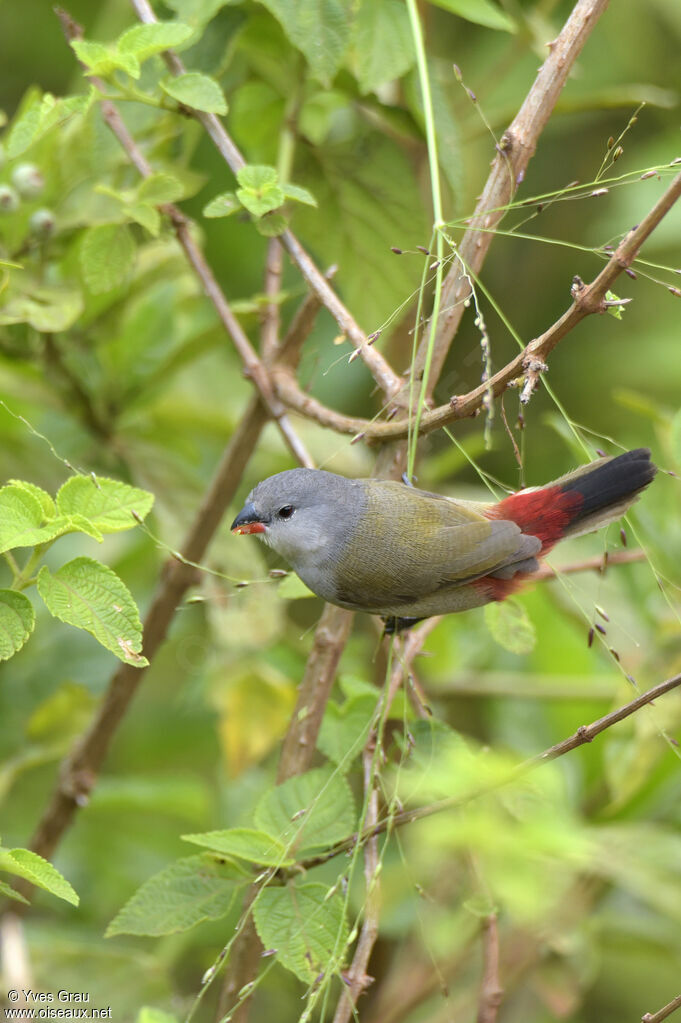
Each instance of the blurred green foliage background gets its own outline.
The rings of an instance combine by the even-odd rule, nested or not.
[[[360,1004],[360,1019],[373,1022],[474,1019],[480,973],[479,920],[494,902],[500,911],[504,1023],[620,1023],[653,1011],[679,993],[681,898],[681,772],[674,739],[681,727],[681,696],[673,694],[545,770],[544,780],[477,803],[469,815],[443,815],[406,829],[384,854],[381,932],[369,970],[377,980]],[[6,275],[0,306],[47,287],[48,326],[0,320],[0,473],[56,490],[73,468],[126,480],[157,495],[149,529],[96,541],[73,535],[59,540],[59,560],[90,553],[116,568],[144,611],[169,550],[176,549],[251,393],[238,359],[168,230],[155,237],[134,224],[135,262],[111,288],[89,287],[81,255],[84,233],[119,216],[118,206],[97,188],[133,189],[136,176],[93,105],[3,163],[0,184],[10,183],[17,164],[31,160],[44,176],[44,191],[0,222],[0,257],[25,265]],[[208,968],[240,918],[236,902],[226,917],[162,937],[102,936],[109,921],[145,880],[191,850],[179,835],[249,823],[253,805],[271,781],[320,608],[317,599],[285,600],[267,571],[280,565],[253,540],[237,540],[222,528],[192,599],[185,602],[117,737],[103,775],[54,858],[82,898],[78,910],[37,893],[25,923],[34,986],[91,991],[91,1006],[113,1006],[113,1019],[132,1020],[148,1004],[185,1019]],[[369,10],[366,33],[331,67],[326,52],[312,69],[306,47],[291,40],[295,3],[170,0],[156,12],[203,28],[183,60],[219,80],[230,107],[225,123],[250,163],[276,164],[285,118],[295,135],[291,180],[314,193],[318,208],[295,207],[291,224],[321,267],[338,262],[336,287],[367,333],[390,323],[378,344],[399,372],[410,365],[414,304],[424,262],[413,248],[429,242],[431,213],[423,124],[401,2],[337,3],[340,11]],[[535,633],[521,654],[496,643],[481,610],[449,618],[433,631],[415,668],[443,737],[445,770],[415,784],[419,802],[447,793],[449,780],[465,778],[469,751],[489,747],[502,759],[531,756],[635,695],[627,673],[644,689],[681,669],[679,580],[681,498],[677,479],[661,474],[626,526],[630,545],[640,542],[650,561],[541,584],[519,599]],[[495,238],[483,277],[485,286],[525,343],[542,332],[566,309],[573,275],[591,280],[603,263],[589,248],[616,242],[657,201],[672,171],[639,181],[639,174],[680,157],[678,60],[681,14],[677,0],[651,0],[645,5],[611,4],[587,44],[529,167],[518,201],[595,179],[608,148],[644,100],[612,173],[633,176],[601,197],[528,206],[526,230],[549,241]],[[497,408],[486,448],[480,419],[455,424],[454,437],[480,469],[512,487],[546,483],[585,457],[567,420],[595,450],[649,445],[662,468],[681,473],[679,302],[668,291],[681,274],[680,211],[675,209],[646,244],[636,279],[619,278],[617,293],[634,299],[622,317],[590,316],[552,354],[548,380],[567,415],[540,388],[516,430],[517,393],[505,395],[506,414],[522,453],[522,475]],[[459,221],[472,213],[499,135],[517,110],[571,4],[546,0],[507,0],[502,6],[517,31],[494,30],[425,3],[421,9],[431,70],[448,218]],[[116,664],[92,639],[41,614],[31,641],[0,672],[0,789],[3,844],[25,846],[52,788],[60,759],[81,733]],[[178,178],[211,264],[250,337],[257,339],[266,245],[248,218],[203,219],[205,203],[235,183],[195,121],[126,99],[120,110],[153,166]],[[8,115],[3,144],[35,87],[62,97],[87,89],[49,4],[0,4],[0,107]],[[380,404],[360,359],[349,365],[334,322],[324,311],[304,349],[300,376],[315,397],[350,415],[374,415]],[[421,443],[418,486],[484,500],[487,491],[462,450],[441,432]],[[339,708],[358,681],[380,686],[387,666],[372,622],[360,615],[340,665]],[[320,466],[351,476],[371,473],[374,453],[307,422],[295,422]],[[464,320],[435,393],[441,402],[480,383],[480,339],[470,313]],[[68,8],[90,39],[107,42],[136,22],[126,0],[72,0]],[[298,1020],[303,987],[277,964],[260,986],[251,1019]],[[269,424],[241,483],[235,509],[257,480],[291,465],[290,456]],[[574,541],[551,560],[568,564],[619,547],[618,529]],[[495,369],[515,355],[515,342],[493,309],[484,305]],[[295,270],[285,266],[282,317],[288,322],[306,290]],[[56,229],[47,239],[31,236],[30,217],[40,207],[53,211]],[[605,641],[586,646],[596,602],[610,615]],[[163,71],[158,57],[145,64],[140,86],[151,89]],[[216,984],[194,1018],[215,1019]],[[343,866],[331,863],[315,873],[330,886]],[[477,102],[455,81],[454,61]],[[463,755],[453,731],[471,743]]]

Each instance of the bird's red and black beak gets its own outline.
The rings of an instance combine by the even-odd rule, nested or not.
[[[266,528],[265,523],[258,514],[254,505],[248,501],[234,520],[231,526],[231,531],[237,535],[246,534],[253,534],[264,533]]]

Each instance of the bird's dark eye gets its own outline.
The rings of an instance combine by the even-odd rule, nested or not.
[[[286,519],[290,518],[294,512],[294,507],[291,505],[286,505],[279,509],[278,514],[277,512],[279,518]]]

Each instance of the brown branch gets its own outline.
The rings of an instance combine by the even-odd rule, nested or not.
[[[627,550],[623,551],[608,552],[607,560],[602,556],[594,557],[560,566],[553,566],[543,563],[537,572],[533,573],[528,582],[539,581],[547,581],[564,575],[575,574],[587,571],[595,571],[603,574],[612,564],[624,564],[644,562],[647,558],[646,552],[640,550]]]
[[[420,423],[420,434],[429,433],[454,421],[472,417],[480,410],[488,394],[498,397],[519,380],[529,381],[533,390],[548,356],[558,344],[589,314],[606,312],[606,293],[619,275],[633,263],[642,245],[681,196],[681,174],[679,174],[640,224],[628,233],[603,269],[589,286],[576,277],[572,289],[573,303],[563,315],[539,337],[531,342],[512,360],[488,380],[464,395],[452,397],[448,403],[423,413]],[[326,408],[314,399],[301,392],[291,374],[285,372],[275,374],[275,389],[283,402],[301,414],[339,432],[362,435],[367,441],[384,441],[406,438],[409,420],[403,417],[389,421],[376,421],[347,417]]]
[[[578,747],[590,742],[604,731],[630,716],[644,706],[681,685],[681,673],[658,684],[623,706],[586,726],[582,726],[571,736],[518,765],[505,779],[476,789],[465,795],[446,798],[435,803],[409,810],[402,811],[382,820],[372,829],[367,829],[344,840],[322,855],[306,861],[299,865],[309,869],[353,849],[357,842],[363,842],[374,835],[426,818],[438,813],[464,805],[515,780],[544,762],[556,759]]]
[[[655,1013],[647,1013],[643,1015],[641,1023],[660,1023],[681,1007],[681,994]]]
[[[366,337],[348,310],[335,293],[324,276],[290,230],[286,230],[281,236],[281,241],[311,289],[330,312],[344,333],[360,354],[376,382],[388,397],[399,391],[403,382],[401,377],[394,372],[380,352],[368,344]],[[201,123],[223,158],[235,175],[245,164],[245,160],[229,136],[217,115],[186,107],[189,112]],[[156,23],[157,19],[148,0],[131,0],[133,8],[141,21],[148,24]],[[179,75],[186,73],[184,65],[174,52],[164,51],[163,56],[172,74]]]
[[[282,251],[281,246],[277,238],[271,238],[268,244],[265,272],[265,283],[264,292],[268,299],[263,315],[261,327],[261,354],[265,363],[271,363],[274,359],[279,348],[280,306],[277,300],[281,285],[282,269]]]
[[[429,394],[436,383],[465,308],[464,303],[470,294],[469,271],[476,276],[482,267],[492,240],[494,229],[504,215],[505,209],[523,178],[538,141],[575,62],[601,15],[607,7],[609,0],[578,0],[558,37],[548,44],[550,51],[516,117],[502,137],[486,184],[478,202],[475,213],[458,249],[461,261],[456,259],[444,282],[441,298],[441,312],[431,358]],[[422,375],[429,341],[426,335],[420,344],[414,369],[417,379]],[[488,233],[480,234],[480,227]]]
[[[143,646],[145,655],[151,661],[165,637],[174,615],[187,589],[195,582],[197,571],[192,564],[201,560],[219,525],[226,509],[233,498],[246,465],[268,418],[267,412],[258,398],[253,398],[233,435],[183,544],[179,558],[167,563],[144,621]],[[115,673],[88,729],[62,763],[56,787],[32,838],[31,849],[49,859],[77,811],[86,804],[112,740],[146,671],[123,663]],[[22,882],[16,886],[24,893],[31,887]]]
[[[499,944],[498,921],[496,913],[490,913],[483,922],[483,958],[484,962],[477,1019],[477,1023],[496,1023],[497,1017],[503,994],[499,979]]]
[[[354,616],[352,612],[326,604],[315,633],[314,642],[298,692],[298,697],[289,728],[285,737],[280,757],[277,778],[278,783],[309,769],[315,751],[317,738],[323,715],[335,677],[337,665],[348,637]]]
[[[267,369],[260,360],[230,306],[190,229],[190,222],[176,205],[169,203],[158,206],[160,210],[170,220],[179,243],[202,285],[202,289],[213,305],[223,326],[230,336],[244,366],[244,373],[252,380],[272,418],[276,422],[286,444],[297,461],[308,467],[314,467],[314,463],[290,424],[284,406],[274,393]],[[102,116],[137,171],[144,178],[151,177],[153,170],[130,133],[115,105],[109,99],[101,99]],[[56,12],[68,41],[81,38],[82,29],[69,14],[58,7]],[[105,82],[91,74],[90,81],[101,93],[105,93]]]

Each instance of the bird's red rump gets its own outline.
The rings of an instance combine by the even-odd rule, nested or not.
[[[584,500],[583,495],[576,489],[565,490],[560,486],[553,486],[530,491],[521,491],[507,498],[485,512],[488,518],[513,520],[524,533],[535,536],[542,541],[541,555],[545,554],[563,536],[566,529],[579,513]]]

